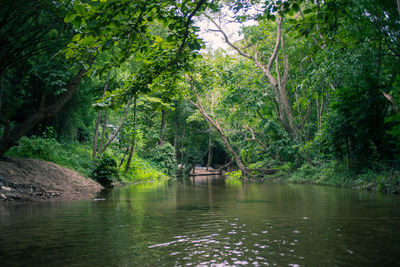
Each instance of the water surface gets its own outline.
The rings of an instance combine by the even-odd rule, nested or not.
[[[100,197],[106,200],[92,200],[28,204],[0,209],[0,261],[2,266],[14,265],[45,266],[114,266],[237,265],[300,266],[369,266],[400,265],[400,201],[398,197],[319,186],[282,184],[247,184],[227,183],[220,177],[198,177],[193,181],[185,183],[132,185],[112,190]]]

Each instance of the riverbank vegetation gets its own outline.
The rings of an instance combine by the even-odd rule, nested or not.
[[[110,186],[113,182],[117,182],[127,183],[144,181],[167,180],[171,178],[167,172],[162,172],[163,169],[157,166],[156,162],[147,161],[136,154],[133,155],[131,161],[131,167],[129,171],[125,172],[126,164],[121,165],[117,165],[116,159],[123,156],[114,151],[113,154],[104,154],[99,159],[91,159],[91,146],[86,144],[81,144],[77,142],[60,144],[56,139],[42,137],[32,136],[29,138],[23,137],[20,141],[20,145],[10,149],[7,154],[8,157],[17,158],[33,158],[52,162],[76,171],[86,177],[90,177],[100,182],[101,184]]]
[[[100,177],[103,173],[112,180],[147,180],[164,176],[174,177],[187,171],[196,164],[216,168],[225,166],[243,178],[255,176],[281,175],[290,181],[355,187],[394,193],[400,193],[400,67],[400,8],[395,1],[382,0],[350,1],[339,0],[317,1],[300,0],[272,1],[221,0],[217,1],[130,1],[118,0],[96,1],[41,0],[30,3],[18,0],[2,2],[1,6],[0,103],[0,157],[36,157],[69,167],[89,177]],[[199,36],[200,29],[218,34],[225,42],[227,48],[211,49]],[[232,40],[228,26],[232,22],[237,23],[241,38]]]

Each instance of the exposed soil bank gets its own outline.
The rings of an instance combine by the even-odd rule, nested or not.
[[[35,159],[8,159],[5,161],[0,161],[0,205],[7,203],[40,201],[49,200],[61,200],[84,199],[92,198],[98,192],[103,188],[100,184],[88,178],[86,178],[71,170],[53,163]]]

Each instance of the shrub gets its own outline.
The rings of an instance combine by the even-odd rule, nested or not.
[[[120,174],[122,179],[126,182],[139,181],[143,181],[166,180],[170,179],[165,174],[155,168],[145,160],[141,158],[135,153],[132,158],[131,167],[128,173],[126,173],[123,171],[125,168],[126,163],[122,166]]]
[[[18,146],[11,148],[5,156],[19,158],[34,158],[52,162],[76,171],[85,176],[89,176],[94,168],[93,164],[90,159],[91,148],[85,145],[77,144],[62,145],[53,138],[46,138],[34,136],[29,138],[25,137],[21,138]]]
[[[175,177],[176,176],[177,168],[177,164],[175,156],[175,150],[173,146],[169,143],[164,143],[164,144],[160,146],[156,146],[153,150],[151,154],[150,160],[156,165],[157,169],[161,171],[171,177]]]
[[[58,153],[61,149],[61,145],[53,138],[44,138],[33,136],[30,138],[24,137],[20,139],[18,146],[11,148],[7,155],[12,157],[31,158],[35,158],[44,160],[49,161],[57,157]]]
[[[241,170],[237,170],[239,171],[226,172],[225,175],[226,176],[231,179],[238,180],[242,177],[242,173]]]
[[[110,156],[106,154],[103,154],[97,166],[93,171],[91,175],[92,178],[96,180],[102,185],[106,187],[110,187],[112,184],[112,182],[119,180],[119,176],[117,168],[117,164],[115,160]]]

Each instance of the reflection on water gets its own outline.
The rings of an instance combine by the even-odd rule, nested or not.
[[[223,178],[220,176],[213,175],[209,176],[190,176],[190,183],[194,185],[221,185],[225,183]]]
[[[165,184],[146,184],[134,185],[112,190],[100,196],[105,201],[78,201],[24,205],[0,210],[0,262],[4,265],[73,265],[130,266],[219,265],[319,266],[334,265],[365,266],[399,265],[400,261],[400,200],[396,197],[326,187],[280,184],[226,184],[223,178],[212,176],[198,176],[185,183]]]

